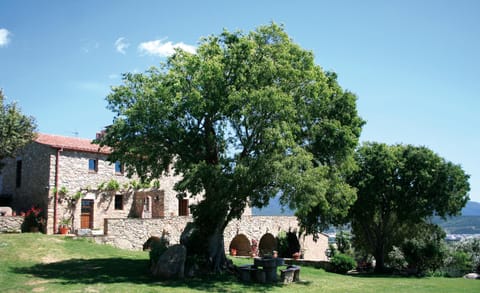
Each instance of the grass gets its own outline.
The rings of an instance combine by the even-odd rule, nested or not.
[[[303,292],[425,292],[480,292],[480,281],[474,280],[439,278],[413,278],[374,276],[370,275],[346,276],[328,273],[320,269],[302,267],[300,276],[303,282],[297,284],[281,285],[244,284],[237,281],[233,276],[225,275],[216,277],[187,279],[183,281],[161,281],[151,278],[147,273],[148,253],[121,250],[107,245],[98,245],[83,239],[73,239],[57,236],[51,236],[35,233],[25,234],[0,234],[0,291],[5,292],[175,292]],[[236,264],[252,263],[251,259],[235,259]]]

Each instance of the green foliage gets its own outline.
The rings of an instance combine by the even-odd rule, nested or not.
[[[110,191],[116,191],[120,190],[120,186],[119,182],[114,179],[112,179],[106,184],[105,189],[105,190]]]
[[[66,227],[70,226],[71,222],[71,219],[69,218],[62,218],[59,223],[61,227],[62,226]]]
[[[427,224],[421,223],[416,225],[416,228],[411,229],[412,233],[409,238],[405,240],[401,245],[401,249],[410,268],[414,270],[417,274],[422,275],[429,271],[434,271],[442,267],[446,254],[446,249],[444,241],[446,234],[441,228],[433,224]]]
[[[160,187],[160,181],[157,179],[156,179],[152,181],[150,185],[154,188],[159,189]]]
[[[352,230],[355,249],[374,255],[377,264],[376,271],[383,271],[385,258],[392,249],[394,245],[400,247],[410,234],[415,232],[414,228],[420,228],[427,217],[435,215],[443,217],[458,214],[468,200],[469,178],[459,166],[446,161],[427,148],[408,145],[396,145],[390,146],[379,143],[366,143],[358,149],[355,158],[359,168],[349,176],[349,183],[357,188],[357,200],[350,211]]]
[[[98,192],[99,191],[103,191],[105,188],[106,184],[105,182],[101,182],[97,187]]]
[[[281,257],[288,257],[292,256],[288,254],[289,250],[289,247],[286,232],[282,230],[282,231],[279,232],[276,238],[277,242],[277,246],[278,256]]]
[[[34,118],[29,116],[25,116],[15,102],[8,104],[5,103],[5,98],[2,90],[0,88],[0,164],[0,172],[3,165],[1,162],[4,158],[11,158],[16,156],[18,150],[22,148],[35,137],[36,124]]]
[[[408,264],[402,251],[399,247],[393,246],[393,249],[388,253],[388,257],[387,262],[388,260],[388,266],[392,269],[396,271],[402,271],[406,268]]]
[[[297,237],[296,233],[289,231],[290,232],[280,231],[276,238],[277,242],[278,257],[284,257],[291,258],[294,253],[300,252],[300,244]]]
[[[472,272],[472,261],[470,256],[466,252],[460,251],[453,251],[445,260],[443,270],[446,276],[451,277],[461,277],[467,273]]]
[[[351,246],[351,237],[350,233],[346,231],[340,230],[340,231],[336,233],[336,242],[338,251],[343,254],[347,254],[352,255]]]
[[[327,257],[330,258],[331,258],[337,254],[338,254],[338,251],[335,245],[331,244],[329,244],[328,249],[328,253]]]
[[[191,208],[194,220],[206,243],[216,243],[208,238],[222,232],[228,222],[241,216],[247,204],[257,207],[267,206],[269,199],[281,192],[281,202],[296,210],[301,225],[307,233],[315,235],[331,224],[344,222],[348,208],[355,201],[355,190],[344,182],[345,175],[353,168],[352,155],[357,144],[363,122],[356,111],[356,96],[338,86],[335,73],[326,73],[315,63],[313,54],[294,43],[281,26],[271,24],[247,33],[227,31],[201,39],[195,55],[179,50],[159,68],[153,68],[142,74],[125,73],[122,85],[113,88],[107,99],[109,109],[115,113],[114,122],[98,142],[102,145],[115,146],[108,160],[124,162],[127,173],[136,172],[144,182],[157,178],[172,168],[176,174],[182,174],[182,178],[174,187],[181,194],[204,195],[204,200]],[[215,262],[220,258],[221,245],[216,244],[216,249],[209,249]],[[224,264],[215,263],[215,270]]]
[[[356,263],[354,259],[351,256],[339,253],[337,253],[330,259],[330,263],[332,268],[332,272],[338,273],[341,274],[345,274],[356,267]]]
[[[77,191],[72,197],[73,200],[77,201],[83,197],[84,195],[81,191]]]
[[[150,184],[149,183],[140,181],[140,182],[136,180],[132,180],[130,183],[130,186],[134,189],[136,190],[144,188],[149,188],[150,186]]]
[[[59,192],[59,195],[64,196],[66,196],[68,193],[68,189],[64,186],[62,186],[58,192]]]
[[[450,253],[452,255],[459,253],[464,254],[468,256],[468,261],[471,265],[468,271],[473,272],[480,272],[480,239],[476,238],[464,240],[454,244],[452,248],[451,246]],[[467,261],[463,262],[467,264]],[[449,261],[447,257],[447,262]],[[448,268],[448,265],[445,266]],[[454,261],[457,262],[457,260]]]

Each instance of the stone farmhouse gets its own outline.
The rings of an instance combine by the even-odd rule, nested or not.
[[[35,205],[46,212],[46,234],[58,233],[60,225],[68,222],[71,232],[94,231],[104,235],[98,241],[129,249],[140,249],[142,243],[152,235],[161,235],[166,232],[174,243],[179,239],[179,234],[187,222],[191,221],[189,205],[196,202],[198,198],[178,198],[173,186],[181,178],[173,175],[163,177],[156,180],[147,188],[140,186],[138,178],[128,178],[124,172],[121,162],[112,163],[106,159],[111,150],[107,147],[101,148],[88,139],[76,138],[45,134],[38,134],[35,140],[26,146],[17,158],[4,160],[5,165],[0,174],[0,206],[9,206],[18,213],[25,211]],[[225,229],[225,246],[227,251],[235,247],[240,254],[248,255],[254,240],[259,241],[259,248],[265,251],[275,248],[275,238],[281,231],[298,230],[298,225],[295,217],[259,217],[251,215],[251,209],[247,208],[240,221],[234,221]],[[303,237],[300,242],[306,258],[325,259],[325,251],[328,247],[328,237],[322,234],[317,242],[313,241],[311,236]]]

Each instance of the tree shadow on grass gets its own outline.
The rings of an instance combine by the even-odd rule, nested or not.
[[[226,274],[205,277],[189,278],[181,280],[159,280],[152,277],[147,270],[148,260],[140,260],[121,258],[101,258],[99,259],[72,259],[63,261],[44,264],[38,264],[28,267],[13,268],[12,271],[17,274],[24,274],[45,279],[51,279],[63,285],[84,284],[107,284],[120,283],[139,284],[169,288],[174,288],[181,287],[205,291],[224,292],[263,292],[271,290],[274,287],[280,287],[283,285],[275,284],[262,284],[240,283],[235,276]]]

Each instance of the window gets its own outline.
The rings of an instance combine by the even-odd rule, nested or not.
[[[179,206],[178,215],[181,216],[187,216],[189,215],[188,206],[188,199],[182,199],[184,198],[180,199],[179,200]]]
[[[124,172],[123,164],[121,162],[117,161],[116,163],[115,161],[115,173],[118,175],[122,175]]]
[[[144,212],[148,212],[150,209],[150,197],[148,196],[144,198],[144,206],[143,208]]]
[[[115,195],[115,202],[114,206],[115,210],[123,210],[123,195]]]
[[[89,172],[94,173],[98,172],[98,160],[96,159],[89,159]]]
[[[16,165],[16,186],[17,188],[21,187],[22,168],[22,160],[17,160]]]

